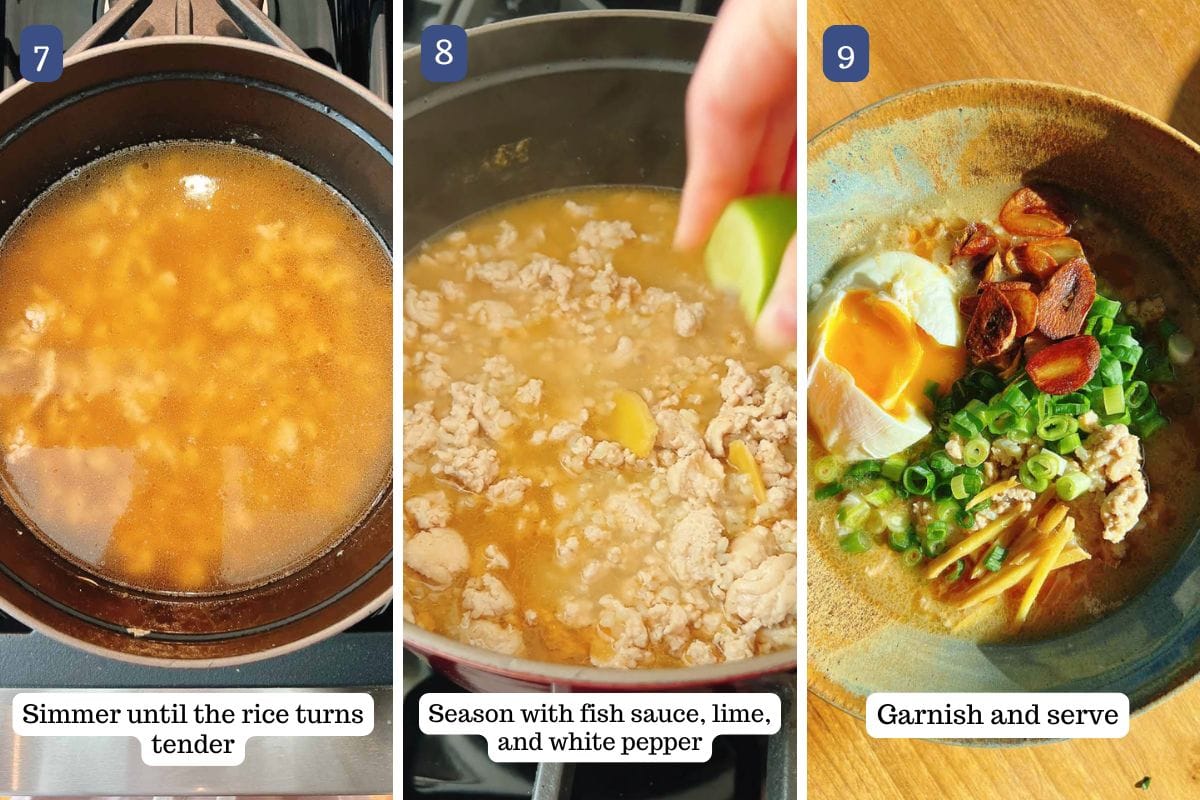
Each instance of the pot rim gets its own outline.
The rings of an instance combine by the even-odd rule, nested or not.
[[[389,121],[394,121],[394,108],[354,81],[310,57],[295,54],[276,46],[233,37],[193,34],[164,34],[103,44],[69,56],[64,61],[64,70],[96,58],[101,58],[118,51],[140,48],[194,45],[205,47],[242,49],[277,58],[314,73],[323,78],[332,80],[361,99],[368,101],[376,110],[386,115]],[[32,89],[40,85],[22,79],[0,93],[0,103],[20,92]],[[213,72],[222,72],[219,60],[214,63]],[[385,142],[390,151],[394,152],[393,142]]]
[[[391,601],[393,594],[393,587],[389,585],[385,590],[369,600],[350,614],[309,635],[275,647],[232,656],[202,659],[152,657],[133,654],[102,646],[68,635],[57,628],[35,619],[16,608],[0,595],[0,612],[16,620],[36,633],[83,651],[110,659],[145,666],[189,669],[237,666],[293,652],[331,637],[364,619]]]
[[[1165,122],[1131,105],[1099,93],[1069,85],[1037,80],[1008,78],[973,78],[928,84],[890,95],[861,108],[820,130],[807,143],[807,157],[810,162],[834,145],[833,137],[885,110],[887,106],[917,96],[971,89],[991,90],[1002,89],[1032,91],[1071,98],[1080,104],[1121,116],[1144,126],[1190,151],[1200,159],[1200,145]],[[810,654],[807,658],[808,668],[807,689],[810,694],[859,719],[866,719],[861,711],[841,701],[837,695],[850,693],[818,670]],[[1200,678],[1200,660],[1191,673],[1152,694],[1144,703],[1130,711],[1131,718],[1157,706]],[[1010,747],[1064,741],[1060,739],[1014,739],[1010,740],[932,740],[943,743],[984,747],[989,746]]]
[[[566,23],[573,20],[591,18],[614,18],[688,20],[712,26],[715,17],[694,12],[682,12],[646,9],[592,9],[560,12],[503,20],[474,27],[467,31],[468,38],[495,31],[531,25],[541,25],[560,22]],[[419,59],[420,45],[418,44],[404,50],[401,57],[404,62]]]
[[[445,659],[454,662],[456,666],[475,669],[495,675],[536,683],[573,686],[577,688],[634,690],[639,688],[658,689],[733,683],[779,674],[796,674],[797,652],[794,648],[752,657],[748,659],[709,665],[671,668],[623,669],[570,665],[506,656],[431,632],[405,620],[403,628],[404,645],[424,658]]]

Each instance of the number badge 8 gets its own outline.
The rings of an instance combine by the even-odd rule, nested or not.
[[[422,75],[430,82],[444,83],[461,81],[466,77],[468,61],[468,45],[467,34],[462,27],[454,25],[430,25],[422,31],[420,50],[421,56],[420,60]]]
[[[857,25],[834,25],[826,29],[823,36],[822,51],[823,73],[828,80],[836,82],[859,82],[867,77],[869,70],[869,35],[866,29]]]

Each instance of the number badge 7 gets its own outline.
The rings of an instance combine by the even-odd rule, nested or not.
[[[62,76],[64,54],[62,32],[54,25],[32,25],[24,28],[20,34],[20,71],[23,78],[31,82],[52,82]]]
[[[421,74],[430,82],[444,83],[461,81],[466,77],[468,64],[468,38],[464,28],[454,25],[430,25],[422,31],[420,50]]]

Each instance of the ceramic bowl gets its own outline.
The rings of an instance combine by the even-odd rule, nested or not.
[[[980,80],[928,86],[865,108],[821,133],[808,144],[808,283],[819,280],[871,226],[933,196],[1001,181],[1011,183],[1045,181],[1067,187],[1119,211],[1120,217],[1159,244],[1192,285],[1200,284],[1200,148],[1182,135],[1141,112],[1098,95],[1066,87],[1024,81]],[[1104,691],[1128,693],[1133,711],[1166,697],[1200,671],[1200,541],[1192,534],[1176,558],[1148,587],[1115,611],[1088,626],[1042,640],[984,644],[924,632],[865,609],[851,626],[809,602],[809,687],[814,693],[861,717],[866,695],[876,691]],[[829,591],[835,570],[815,548],[809,548],[809,590]]]

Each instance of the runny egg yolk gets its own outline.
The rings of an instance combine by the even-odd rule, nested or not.
[[[910,405],[916,407],[929,406],[923,392],[929,381],[937,382],[944,390],[965,372],[965,355],[962,348],[944,346],[935,341],[896,304],[878,296],[869,290],[854,290],[844,296],[826,323],[825,356],[851,373],[857,387],[890,413],[903,412]]]

